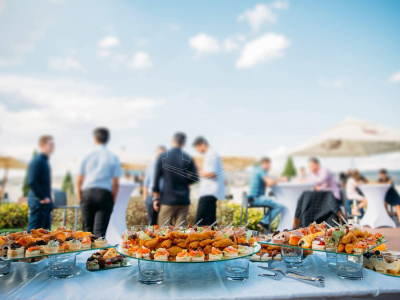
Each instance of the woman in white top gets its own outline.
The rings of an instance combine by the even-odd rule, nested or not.
[[[354,206],[351,210],[352,215],[356,216],[360,216],[360,210],[367,205],[367,200],[358,192],[357,187],[360,184],[364,183],[364,181],[361,177],[359,172],[357,170],[351,171],[352,170],[348,171],[348,178],[347,180],[345,190],[346,188],[346,198],[350,200],[355,200],[360,203],[356,206]]]

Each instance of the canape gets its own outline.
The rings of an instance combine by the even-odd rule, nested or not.
[[[223,250],[225,255],[225,258],[231,258],[238,257],[238,250],[235,248],[231,246],[227,247]]]
[[[186,261],[184,262],[189,262],[191,259],[191,257],[187,251],[188,250],[183,250],[182,252],[178,253],[176,257],[176,261],[182,262]]]
[[[59,242],[56,240],[50,240],[47,245],[44,246],[43,250],[45,254],[54,254],[58,252],[59,248]]]
[[[209,255],[209,260],[221,260],[223,259],[223,255],[222,251],[221,251],[218,249],[213,247],[210,254]]]
[[[100,267],[98,261],[95,257],[91,256],[93,257],[88,258],[87,263],[86,261],[86,266],[88,270],[98,270]]]
[[[81,242],[82,244],[81,249],[91,249],[91,245],[92,243],[90,237],[86,237],[82,239]]]
[[[40,247],[36,246],[32,246],[34,247],[29,247],[26,252],[26,257],[31,257],[40,255]]]
[[[17,242],[13,242],[13,243],[9,245],[7,253],[7,255],[10,259],[11,258],[23,257],[25,252],[24,246],[23,248],[22,245]]]
[[[136,258],[149,259],[151,250],[147,248],[143,246],[144,247],[139,248],[136,253]]]
[[[107,245],[107,239],[106,241],[105,237],[101,237],[97,239],[94,242],[96,248],[100,248],[108,246]]]
[[[82,244],[79,240],[75,239],[72,240],[67,243],[68,245],[68,250],[72,251],[76,251],[81,249],[82,245]]]
[[[163,261],[167,261],[168,259],[169,253],[166,249],[162,248],[160,248],[156,250],[154,256],[154,260]]]
[[[205,256],[203,251],[199,249],[198,250],[192,251],[190,253],[191,257],[191,261],[203,261],[205,260]]]

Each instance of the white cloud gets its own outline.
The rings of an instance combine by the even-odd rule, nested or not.
[[[343,84],[343,80],[339,78],[332,80],[321,79],[323,78],[319,79],[318,84],[322,87],[329,89],[338,89],[342,88]]]
[[[290,41],[283,35],[276,34],[272,33],[269,33],[247,43],[242,50],[241,54],[236,64],[236,68],[246,68],[255,66],[257,64],[284,57],[285,53],[284,52],[286,48],[290,45]]]
[[[2,132],[18,134],[29,134],[33,132],[74,130],[84,126],[92,127],[101,124],[114,128],[135,127],[140,120],[152,117],[156,107],[164,104],[164,99],[152,99],[143,97],[119,96],[112,95],[110,90],[106,87],[93,84],[89,82],[69,79],[40,79],[24,76],[0,76],[0,93],[12,102],[14,98],[24,101],[25,105],[19,105],[19,110],[7,109],[7,103],[0,104],[2,113],[1,124]]]
[[[108,58],[111,54],[111,51],[107,50],[99,50],[97,54],[98,57],[102,59]]]
[[[271,3],[270,7],[275,9],[280,10],[286,9],[290,6],[289,5],[288,1],[279,0],[277,1],[276,1],[272,3]]]
[[[199,33],[199,34],[189,39],[189,43],[190,47],[194,49],[196,51],[196,55],[200,55],[207,54],[217,53],[220,51],[220,47],[219,43],[217,39],[211,36],[204,33]]]
[[[134,54],[132,61],[129,66],[130,68],[135,69],[144,69],[149,68],[153,66],[153,63],[148,53],[141,51],[139,51]]]
[[[400,71],[396,73],[391,76],[388,81],[390,82],[388,83],[400,83]]]
[[[260,27],[263,23],[272,23],[276,21],[277,19],[276,15],[275,15],[267,5],[263,4],[257,4],[254,8],[253,10],[247,10],[238,17],[239,22],[240,21],[247,21],[250,25],[252,27],[253,31],[258,31]]]
[[[242,42],[246,39],[245,36],[239,34],[234,36],[226,38],[223,43],[224,50],[228,52],[235,50],[239,48],[241,43]]]
[[[67,72],[71,70],[74,70],[83,71],[83,67],[81,65],[79,61],[78,61],[70,55],[69,55],[65,57],[54,57],[49,59],[49,67],[55,70],[63,72]]]
[[[111,48],[116,46],[119,45],[119,39],[117,37],[113,36],[108,36],[106,37],[105,37],[99,41],[98,45],[103,48]]]

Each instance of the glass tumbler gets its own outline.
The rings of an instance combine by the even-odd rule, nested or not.
[[[245,257],[243,258],[235,259],[231,260],[227,260],[225,263],[225,273],[226,277],[228,280],[237,281],[244,281],[248,279],[249,277],[249,257]]]
[[[282,247],[281,249],[282,261],[290,268],[296,268],[300,267],[300,266],[303,261],[303,249],[287,247]]]
[[[336,256],[336,263],[337,273],[338,277],[345,279],[354,280],[362,280],[363,278],[363,255],[358,255],[360,256],[341,254],[338,253]]]
[[[53,255],[49,256],[49,275],[54,278],[65,278],[72,277],[74,273],[74,269],[76,264],[76,256],[75,252],[70,254],[65,254]]]
[[[164,273],[164,263],[162,262],[148,261],[144,260],[140,260],[138,261],[139,273],[139,282],[143,284],[152,285],[157,285],[163,283]]]

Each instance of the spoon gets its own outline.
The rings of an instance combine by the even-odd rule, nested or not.
[[[193,227],[194,230],[197,226],[198,228],[198,226],[201,222],[203,219],[201,218]]]
[[[185,221],[184,219],[183,221],[182,221],[176,226],[175,226],[173,230],[174,230],[180,227]]]
[[[160,228],[161,228],[167,225],[171,219],[170,217]]]

